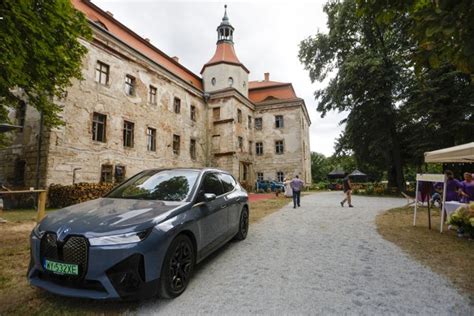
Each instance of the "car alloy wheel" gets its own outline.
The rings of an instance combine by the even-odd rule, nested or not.
[[[161,296],[168,298],[173,298],[178,296],[184,292],[188,284],[194,268],[195,260],[194,248],[189,238],[184,235],[179,235],[171,244],[167,252],[163,266],[161,276]]]
[[[235,235],[235,239],[240,240],[244,240],[246,237],[248,232],[249,222],[249,211],[247,207],[243,208],[242,210],[239,225],[239,230],[236,236]]]

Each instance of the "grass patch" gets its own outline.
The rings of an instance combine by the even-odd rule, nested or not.
[[[250,223],[254,223],[260,220],[264,217],[277,211],[292,201],[291,198],[287,198],[282,194],[279,195],[281,196],[268,199],[255,201],[250,203]]]
[[[474,302],[474,274],[472,266],[474,259],[474,241],[466,238],[458,238],[456,232],[447,230],[447,225],[444,226],[445,232],[441,234],[439,231],[440,227],[440,215],[438,209],[432,210],[432,229],[428,230],[428,215],[427,208],[418,208],[417,217],[417,227],[412,226],[413,220],[413,207],[405,207],[403,208],[396,208],[380,214],[376,218],[376,223],[378,231],[385,239],[397,245],[410,255],[436,272],[447,277],[451,282],[463,292],[467,294],[472,305]]]
[[[50,294],[46,292],[29,286],[26,277],[26,273],[29,262],[29,234],[35,225],[36,211],[32,210],[20,210],[16,211],[4,211],[1,217],[9,222],[0,225],[0,315],[8,314],[17,315],[89,315],[93,314],[110,315],[117,315],[133,311],[140,305],[136,302],[106,301],[99,301],[62,297]],[[280,195],[280,197],[252,202],[250,204],[250,223],[254,223],[266,216],[278,210],[290,202],[291,200]]]
[[[24,210],[7,210],[0,213],[0,218],[2,218],[8,221],[12,222],[19,223],[27,221],[36,221],[37,214],[36,210],[26,209]],[[46,209],[46,214],[49,212],[56,210],[54,209]]]

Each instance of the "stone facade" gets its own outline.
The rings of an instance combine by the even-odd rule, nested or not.
[[[287,177],[298,173],[307,184],[311,182],[309,143],[309,117],[303,100],[296,97],[275,99],[269,91],[269,97],[258,102],[252,100],[252,83],[248,81],[246,67],[219,61],[204,68],[202,80],[155,48],[172,67],[181,67],[182,71],[178,72],[165,65],[163,61],[137,49],[135,45],[103,27],[113,22],[116,27],[119,23],[89,2],[74,1],[78,9],[85,10],[80,6],[88,6],[85,12],[91,20],[94,37],[91,42],[81,41],[88,51],[83,63],[83,80],[76,81],[62,100],[57,100],[63,107],[62,117],[66,125],[44,132],[41,151],[40,186],[47,186],[53,183],[64,184],[79,182],[121,181],[144,169],[176,167],[216,167],[229,171],[242,182],[250,187],[254,182],[258,173],[263,173],[265,179],[276,179],[281,172]],[[28,106],[23,131],[11,133],[12,146],[0,150],[0,176],[11,183],[23,176],[25,180],[18,184],[26,187],[35,186],[38,145],[39,115],[33,108]],[[283,117],[283,127],[275,128],[275,116]],[[276,153],[276,141],[283,141],[282,153]],[[263,143],[263,153],[257,155],[256,146],[259,142]],[[89,10],[102,19],[100,25],[92,18]],[[255,119],[262,119],[262,129],[255,128]],[[272,83],[267,80],[254,85]],[[216,77],[217,81],[213,85],[211,79]],[[137,35],[126,29],[132,36]],[[263,91],[259,88],[259,98]],[[230,76],[234,82],[227,81]]]

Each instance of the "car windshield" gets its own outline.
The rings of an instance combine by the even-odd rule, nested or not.
[[[112,198],[136,199],[147,200],[178,201],[184,201],[189,195],[194,185],[199,174],[199,171],[189,170],[165,170],[161,171],[157,170],[151,170],[140,173],[115,189],[106,196]]]

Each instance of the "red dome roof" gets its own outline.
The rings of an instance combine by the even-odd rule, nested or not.
[[[240,66],[249,74],[249,71],[239,60],[236,55],[233,44],[226,42],[222,42],[217,44],[215,53],[213,57],[202,67],[201,74],[202,74],[204,70],[207,66],[215,65],[220,63],[224,63],[229,64]]]

